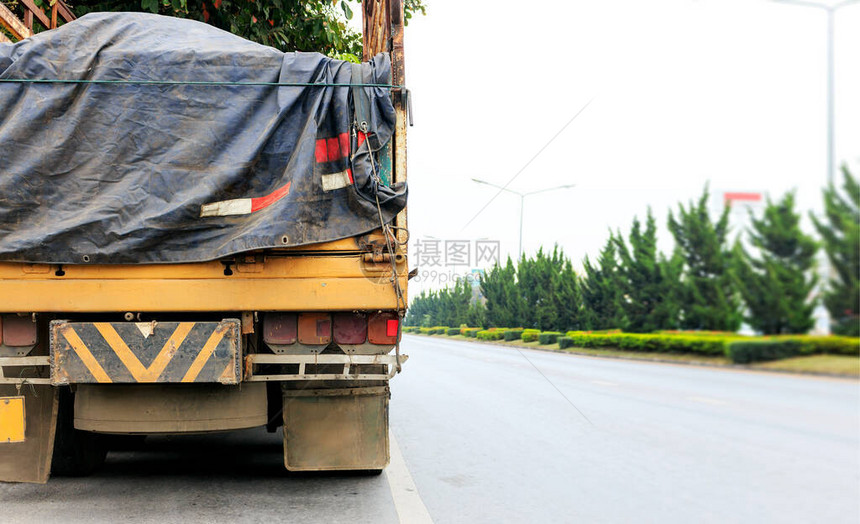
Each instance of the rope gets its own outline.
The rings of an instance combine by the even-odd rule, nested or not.
[[[289,87],[374,87],[390,89],[400,89],[405,86],[389,84],[355,83],[333,83],[283,82],[262,82],[196,81],[145,80],[107,80],[85,79],[40,79],[0,78],[0,83],[37,84],[91,84],[114,85],[141,85],[174,86],[190,85],[195,86],[266,86]]]
[[[396,309],[398,316],[398,324],[395,348],[396,369],[399,374],[402,370],[402,366],[400,358],[400,342],[402,334],[402,327],[406,305],[401,286],[398,277],[394,249],[392,241],[393,233],[393,229],[403,229],[401,228],[394,228],[385,222],[382,213],[378,193],[375,196],[376,205],[381,228],[386,241],[386,245],[389,256],[392,272],[391,279],[396,299]],[[370,160],[372,174],[377,183],[381,186],[382,182],[377,170],[373,157],[373,153],[368,146],[368,156]],[[363,132],[367,132],[367,123],[363,121],[361,126]],[[394,244],[401,245],[401,243],[397,241],[395,236]]]

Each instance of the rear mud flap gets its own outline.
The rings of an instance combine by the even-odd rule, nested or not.
[[[11,482],[46,483],[50,475],[58,411],[57,389],[50,386],[24,384],[20,391],[20,395],[25,397],[26,428],[25,442],[7,443],[0,444],[0,481]],[[0,385],[0,397],[18,395],[16,385]]]
[[[364,470],[380,471],[389,463],[388,416],[389,388],[384,386],[341,389],[315,389],[287,390],[283,391],[284,441],[285,466],[290,471]]]

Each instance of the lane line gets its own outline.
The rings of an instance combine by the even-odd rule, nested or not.
[[[403,458],[400,448],[394,435],[390,431],[389,435],[390,447],[390,462],[385,471],[400,523],[407,524],[421,524],[425,523],[432,524],[432,519],[418,492],[413,479]]]

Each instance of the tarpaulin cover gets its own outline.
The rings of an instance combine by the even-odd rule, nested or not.
[[[368,147],[379,148],[392,138],[395,116],[388,88],[359,86],[366,96],[356,96],[352,87],[229,85],[153,85],[121,83],[0,83],[0,260],[42,263],[157,263],[205,261],[253,249],[303,245],[360,235],[379,227],[377,195],[387,223],[406,205],[406,187],[378,185],[374,175],[377,163],[368,158]],[[283,53],[198,22],[138,13],[96,13],[14,44],[0,44],[0,79],[49,79],[267,83],[390,84],[390,61],[385,53],[358,67],[314,53]],[[354,131],[354,97],[364,101],[361,113],[372,141]]]

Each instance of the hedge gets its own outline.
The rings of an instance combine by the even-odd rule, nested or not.
[[[541,332],[538,336],[538,340],[540,345],[547,345],[556,343],[558,337],[562,336],[563,334],[559,332],[553,332],[547,331],[549,332]]]
[[[460,335],[460,328],[448,328],[447,331],[447,335],[449,336],[453,336]]]
[[[479,328],[467,328],[465,331],[464,335],[468,337],[475,338],[477,338],[477,333],[482,330]]]
[[[511,341],[520,339],[523,333],[524,329],[511,329],[505,330],[503,336],[505,341]]]
[[[801,344],[795,340],[785,339],[758,339],[760,340],[735,341],[728,344],[726,354],[734,363],[745,364],[749,363],[776,360],[797,356],[801,354]]]
[[[559,348],[564,349],[572,347],[574,347],[574,342],[572,338],[566,336],[558,337],[558,339]]]
[[[536,329],[524,329],[521,335],[521,339],[525,342],[532,342],[537,341],[540,331]]]
[[[504,337],[504,332],[499,330],[484,330],[477,332],[476,337],[481,340],[486,340],[491,341],[500,340]]]

